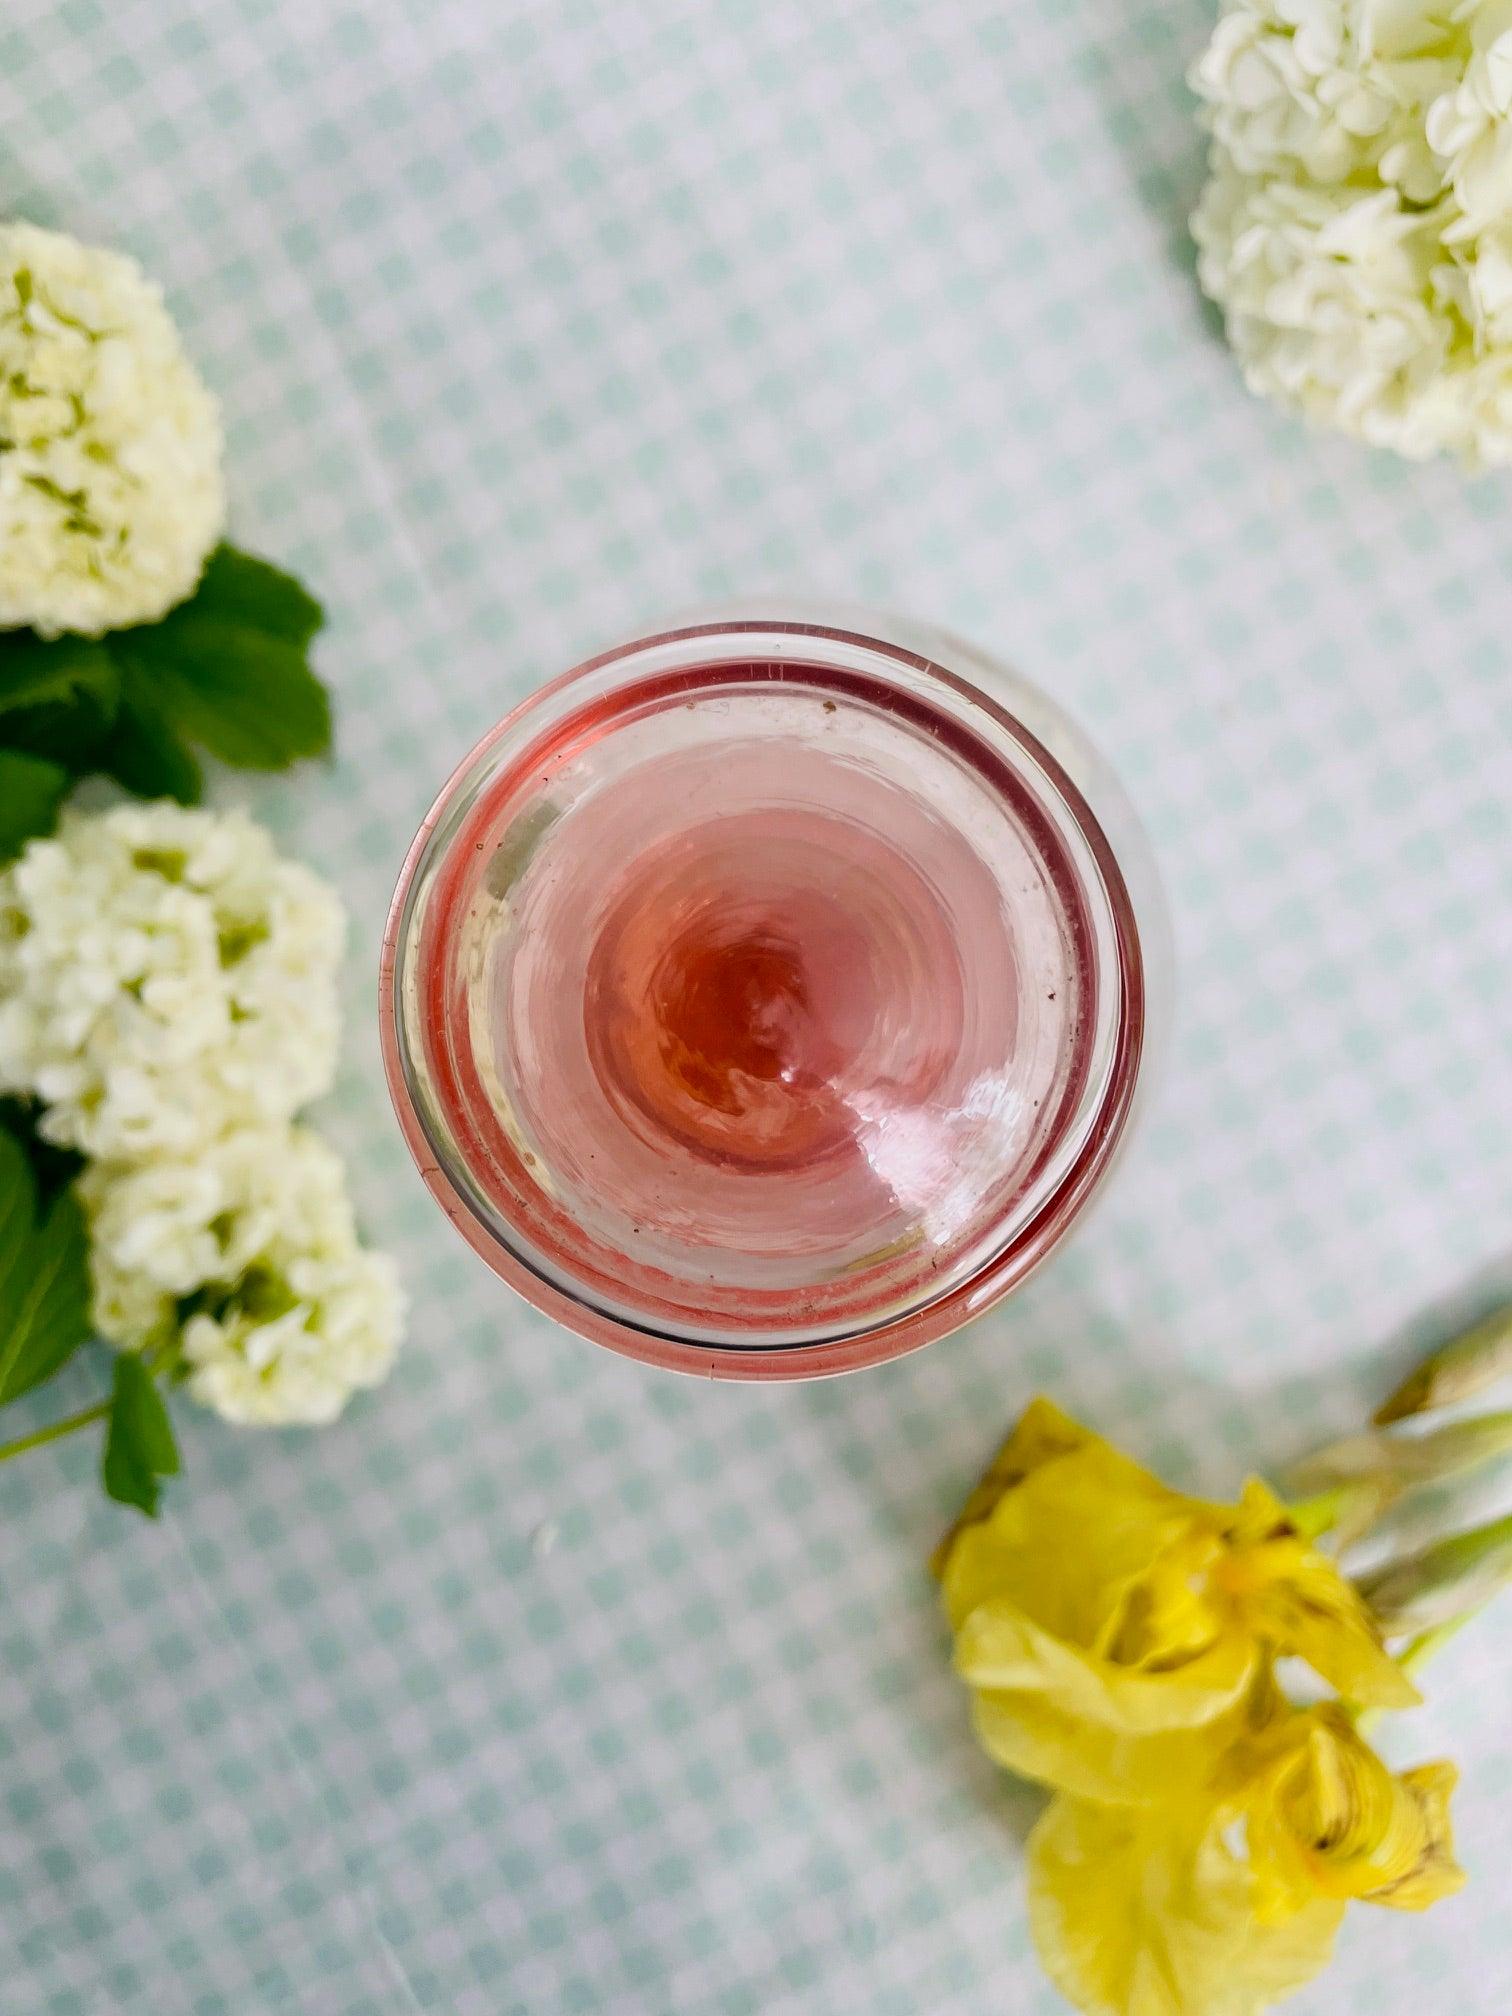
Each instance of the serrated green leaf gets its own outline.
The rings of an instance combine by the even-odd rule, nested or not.
[[[198,763],[186,744],[196,744],[235,767],[275,770],[328,750],[331,738],[330,697],[307,663],[308,645],[324,620],[320,604],[290,575],[254,556],[224,545],[212,555],[196,593],[161,620],[91,640],[71,637],[44,640],[29,632],[0,633],[0,746],[58,763],[77,777],[101,770],[139,795],[197,802],[202,789]]]
[[[328,694],[306,665],[303,648],[283,638],[186,615],[181,620],[122,634],[116,648],[130,663],[134,676],[148,684],[165,717],[181,732],[233,767],[278,770],[301,758],[322,754],[330,747],[331,723]]]
[[[119,700],[119,668],[105,643],[71,637],[43,640],[28,632],[0,633],[0,746],[56,762],[78,777],[96,768],[95,756],[115,717]]]
[[[123,1352],[117,1355],[109,1421],[102,1462],[102,1480],[106,1494],[116,1501],[136,1507],[155,1519],[159,1508],[161,1478],[179,1475],[180,1460],[169,1416],[154,1379],[137,1353]]]
[[[15,857],[30,839],[50,833],[56,821],[58,810],[73,781],[68,771],[58,764],[18,751],[0,749],[0,865]]]
[[[44,1216],[38,1216],[36,1184],[24,1148],[9,1132],[0,1133],[0,1406],[50,1378],[90,1334],[87,1241],[83,1215],[71,1190],[56,1198]]]
[[[204,788],[199,762],[179,739],[153,694],[151,683],[127,664],[123,664],[120,708],[112,731],[99,755],[99,767],[133,794],[148,799],[167,797],[189,805],[198,804]]]
[[[224,544],[210,558],[197,593],[184,609],[210,621],[281,638],[300,647],[306,647],[325,620],[322,606],[296,579],[261,558]]]
[[[77,779],[99,769],[98,757],[110,733],[115,716],[114,705],[109,716],[100,714],[86,695],[71,707],[46,705],[33,708],[21,708],[0,716],[0,746],[58,763]]]
[[[28,631],[0,632],[0,714],[40,707],[70,707],[87,698],[96,713],[108,716],[114,708],[116,672],[108,649],[98,641],[70,636],[45,640]]]

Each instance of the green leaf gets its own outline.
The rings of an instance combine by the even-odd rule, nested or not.
[[[25,1150],[13,1135],[0,1132],[0,1405],[4,1405],[52,1376],[90,1334],[87,1238],[82,1212],[71,1190],[57,1197],[43,1216],[39,1216],[36,1184]]]
[[[102,1481],[108,1497],[139,1509],[151,1518],[158,1515],[161,1478],[179,1475],[180,1460],[168,1412],[153,1378],[137,1353],[123,1352],[116,1356],[111,1406],[102,1463]]]
[[[99,756],[99,767],[128,790],[143,798],[171,797],[185,804],[198,804],[203,792],[202,774],[197,760],[179,739],[158,702],[150,682],[128,664],[122,664],[121,706],[111,733]]]
[[[93,640],[69,636],[45,640],[28,631],[0,632],[0,714],[40,707],[71,707],[86,700],[97,713],[109,717],[115,705],[116,670],[106,645]]]
[[[8,714],[0,714],[0,746],[56,762],[77,779],[93,773],[100,767],[98,759],[115,719],[115,705],[107,716],[98,711],[90,698],[82,698],[73,706],[42,705],[34,708],[19,708]]]
[[[167,729],[197,743],[233,767],[274,770],[329,750],[331,737],[330,696],[306,663],[308,644],[324,619],[320,605],[293,578],[253,556],[223,545],[211,558],[197,593],[158,623],[119,633],[108,641],[125,669],[129,707],[157,730]],[[145,710],[154,704],[156,720]]]
[[[58,764],[17,751],[0,749],[0,865],[17,855],[29,839],[51,833],[61,803],[73,781],[68,771]]]
[[[12,1096],[0,1096],[0,1130],[20,1145],[26,1157],[36,1189],[39,1211],[44,1211],[69,1187],[85,1166],[85,1158],[75,1150],[46,1141],[37,1130],[37,1121],[41,1108],[37,1103]]]
[[[300,648],[308,645],[325,620],[320,603],[294,578],[264,560],[224,544],[210,558],[197,593],[185,608],[209,621],[284,639]]]
[[[138,681],[148,685],[167,719],[181,732],[233,767],[278,771],[300,758],[323,754],[331,744],[329,695],[305,663],[303,648],[277,636],[186,614],[149,629],[123,633],[116,646]]]
[[[68,637],[45,641],[29,633],[0,633],[0,746],[58,762],[76,776],[93,771],[97,752],[116,716],[119,699],[119,669],[106,644]]]
[[[258,558],[224,545],[212,555],[196,593],[158,622],[111,633],[96,641],[66,636],[46,641],[29,632],[0,633],[0,746],[59,763],[76,776],[101,770],[140,795],[196,802],[202,789],[198,765],[187,744],[196,744],[235,767],[275,770],[330,749],[330,697],[306,661],[310,642],[323,621],[321,605],[292,577]]]

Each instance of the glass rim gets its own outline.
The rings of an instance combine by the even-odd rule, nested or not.
[[[423,1180],[451,1222],[489,1267],[522,1297],[568,1329],[634,1360],[701,1376],[745,1380],[811,1378],[876,1365],[920,1348],[982,1313],[1019,1285],[1058,1244],[1106,1173],[1130,1116],[1146,1038],[1146,963],[1132,899],[1110,841],[1080,790],[1040,738],[994,698],[932,655],[848,625],[749,615],[653,629],[584,660],[526,696],[470,748],[440,789],[406,854],[386,920],[380,964],[380,1035],[385,1072],[399,1127]],[[550,725],[553,712],[608,675],[606,694],[644,674],[648,660],[672,663],[767,664],[787,656],[819,680],[859,652],[881,659],[967,722],[986,716],[1000,757],[1005,739],[1027,787],[1045,789],[1080,843],[1079,894],[1102,910],[1112,950],[1111,971],[1097,970],[1094,999],[1108,995],[1114,1008],[1104,1070],[1075,1138],[1067,1138],[1049,1190],[973,1272],[924,1303],[840,1333],[811,1339],[700,1337],[612,1310],[540,1270],[483,1216],[468,1194],[461,1154],[428,1122],[403,999],[415,907],[453,835],[510,739],[526,726]],[[1085,863],[1096,872],[1089,888]]]

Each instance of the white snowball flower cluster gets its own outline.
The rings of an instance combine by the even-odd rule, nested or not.
[[[335,981],[345,925],[337,897],[311,870],[279,858],[267,833],[243,814],[207,812],[163,803],[121,806],[96,816],[66,814],[54,839],[33,842],[0,877],[0,1089],[43,1101],[42,1134],[55,1142],[107,1159],[185,1153],[236,1124],[284,1120],[330,1086],[340,1033]]]
[[[1416,459],[1447,450],[1475,466],[1512,463],[1512,0],[1227,0],[1211,43],[1190,74],[1212,136],[1211,175],[1193,219],[1202,286],[1220,307],[1250,388],[1324,424]]]
[[[26,224],[0,224],[0,628],[30,626],[47,635],[68,631],[90,635],[159,618],[192,591],[225,520],[220,424],[215,402],[186,358],[159,291],[132,259]]]
[[[95,1320],[104,1337],[124,1348],[140,1350],[179,1334],[190,1394],[232,1421],[254,1425],[327,1423],[338,1415],[353,1391],[381,1382],[393,1363],[403,1316],[403,1301],[392,1260],[360,1246],[339,1157],[308,1128],[286,1126],[235,1130],[195,1156],[128,1165],[94,1164],[79,1184],[91,1225]]]
[[[279,858],[267,833],[242,814],[195,811],[164,803],[65,816],[55,839],[34,841],[0,876],[0,1090],[40,1101],[39,1133],[91,1158],[78,1184],[90,1225],[95,1324],[122,1349],[169,1350],[183,1369],[192,1395],[233,1421],[260,1424],[329,1422],[354,1390],[377,1383],[392,1364],[404,1308],[392,1261],[360,1246],[339,1158],[293,1114],[331,1083],[338,1039],[337,972],[344,922],[336,895],[312,872]]]

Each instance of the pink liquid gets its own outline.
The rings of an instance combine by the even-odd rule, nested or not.
[[[430,950],[434,1019],[465,1030],[455,1070],[438,1070],[448,1123],[470,1142],[484,1192],[532,1268],[640,1321],[823,1335],[928,1303],[990,1260],[1005,1217],[1037,1181],[1085,1077],[1086,927],[1063,863],[1033,808],[977,747],[867,690],[791,667],[716,667],[585,710],[493,783],[456,845],[457,876]]]

